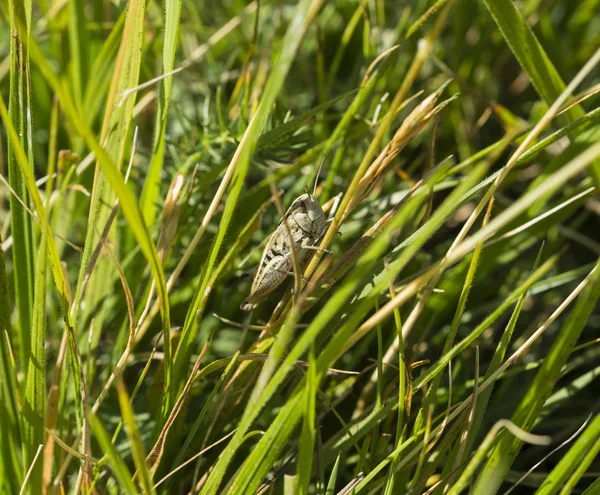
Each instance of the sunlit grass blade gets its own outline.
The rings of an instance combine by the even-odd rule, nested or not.
[[[593,275],[584,291],[578,299],[576,304],[564,325],[560,330],[546,359],[512,417],[512,421],[521,428],[527,431],[532,427],[545,401],[550,394],[562,368],[593,310],[600,296],[600,261],[593,270]],[[491,455],[477,481],[476,488],[495,493],[499,486],[505,473],[510,467],[518,450],[519,440],[500,434],[497,442]]]
[[[485,4],[498,26],[508,44],[543,100],[550,106],[565,88],[565,84],[536,37],[512,0],[485,0]],[[565,112],[563,119],[567,124],[584,116],[584,110],[577,104]],[[600,180],[600,163],[594,163],[590,171],[598,184]]]
[[[562,457],[560,461],[548,475],[543,483],[534,494],[539,495],[552,495],[558,493],[564,494],[568,493],[575,488],[578,480],[587,469],[600,450],[600,415],[596,415],[566,454]]]
[[[150,472],[145,461],[146,457],[144,449],[136,423],[134,413],[128,393],[122,380],[119,380],[117,384],[118,398],[132,453],[137,476],[139,476],[141,485],[145,493],[150,494],[155,494]]]
[[[123,460],[115,447],[112,443],[108,434],[98,417],[94,414],[90,414],[90,424],[95,437],[103,450],[108,457],[108,461],[115,476],[119,483],[120,490],[129,495],[137,495],[138,491],[133,483],[131,474],[128,470],[127,466]]]
[[[300,0],[285,36],[282,49],[277,63],[268,78],[260,104],[254,115],[234,156],[233,161],[239,161],[235,171],[233,189],[227,201],[218,236],[211,249],[211,257],[206,265],[208,269],[216,257],[230,218],[235,207],[235,200],[239,194],[249,165],[250,156],[256,145],[261,130],[287,74],[292,63],[305,31],[321,6],[321,0]],[[201,493],[205,495],[216,493],[237,445],[241,444],[241,439],[237,438],[235,443],[231,441],[225,455],[220,458]],[[189,352],[186,348],[189,344],[182,339],[178,352],[184,356]],[[192,322],[188,323],[189,318],[186,318],[186,326],[191,327]],[[195,311],[187,314],[195,318]],[[247,432],[245,427],[240,436]]]
[[[314,353],[311,349],[309,353],[308,366],[306,377],[306,388],[305,395],[303,421],[297,465],[296,482],[296,487],[294,491],[297,494],[308,494],[313,462],[313,453],[315,446],[315,414],[316,398],[319,380],[315,374],[316,370],[316,363]]]

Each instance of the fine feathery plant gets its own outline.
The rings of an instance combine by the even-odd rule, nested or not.
[[[64,2],[0,0],[0,494],[60,494],[393,494],[600,493],[600,403],[596,391],[600,366],[600,200],[600,109],[597,96],[600,86],[600,1],[427,0],[412,2],[299,0],[242,2],[73,0]],[[269,238],[293,200],[312,188],[329,221],[310,257],[293,249],[284,281],[249,312],[241,310]]]

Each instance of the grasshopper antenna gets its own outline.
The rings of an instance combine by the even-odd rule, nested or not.
[[[325,160],[325,157],[323,157],[319,166],[315,179],[313,190],[313,196],[315,196],[318,183],[318,181],[323,164]]]

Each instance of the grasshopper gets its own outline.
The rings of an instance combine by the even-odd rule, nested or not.
[[[300,267],[305,265],[312,251],[320,251],[331,252],[317,246],[331,220],[328,220],[319,202],[315,197],[317,181],[320,171],[319,167],[312,195],[308,190],[295,200],[284,215],[277,228],[271,235],[262,255],[257,272],[253,281],[250,295],[242,302],[241,309],[247,311],[254,309],[266,296],[280,285],[288,275],[293,275],[293,269],[291,248],[292,242],[297,256]]]

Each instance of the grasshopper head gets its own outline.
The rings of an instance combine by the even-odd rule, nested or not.
[[[296,218],[302,218],[306,219],[310,222],[316,222],[325,218],[325,215],[320,204],[316,198],[308,192],[298,197],[293,203],[289,210],[289,213]]]
[[[309,233],[312,237],[316,237],[320,236],[326,224],[326,217],[317,199],[309,193],[307,193],[300,196],[294,201],[285,216],[294,221],[304,232]]]

